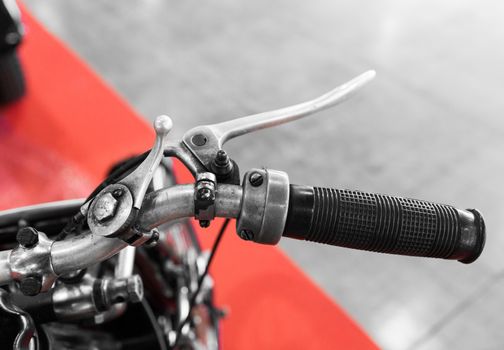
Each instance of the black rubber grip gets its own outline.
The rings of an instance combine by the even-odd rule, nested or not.
[[[482,217],[477,210],[461,210],[447,205],[437,204],[419,200],[354,191],[291,185],[290,189],[289,210],[283,236],[350,248],[394,254],[459,260],[464,263],[470,263],[476,260],[481,253],[485,242],[485,225]]]

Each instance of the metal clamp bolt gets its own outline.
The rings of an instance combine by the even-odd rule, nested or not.
[[[214,219],[215,215],[215,190],[216,178],[213,173],[202,173],[197,175],[197,179],[195,187],[195,193],[194,202],[195,210],[194,210],[196,219],[198,219],[201,227],[209,227],[210,221]]]
[[[39,241],[38,232],[37,230],[31,227],[22,227],[18,232],[16,236],[17,241],[22,247],[27,248],[31,248],[35,246],[38,242]]]

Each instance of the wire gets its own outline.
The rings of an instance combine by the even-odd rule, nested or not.
[[[179,326],[177,330],[175,341],[173,347],[176,347],[180,339],[182,330],[189,320],[191,315],[192,310],[195,305],[197,297],[201,290],[204,280],[208,274],[209,270],[217,249],[218,248],[224,233],[231,219],[226,219],[221,227],[217,237],[214,242],[211,251],[208,261],[203,274],[200,277],[198,281],[198,285],[196,290],[190,300],[189,309],[187,316],[184,320]]]
[[[157,340],[159,345],[159,349],[162,350],[167,350],[164,334],[157,321],[157,319],[152,309],[149,304],[144,297],[141,302],[141,304],[152,326]]]
[[[109,185],[115,183],[121,179],[131,170],[139,165],[148,155],[150,150],[140,155],[129,159],[119,166],[114,169],[111,173],[103,182],[98,185],[88,197],[85,202],[87,202],[95,196],[102,190]]]
[[[109,185],[117,182],[126,176],[129,172],[137,167],[148,155],[150,150],[140,155],[129,159],[113,169],[110,175],[95,188],[85,201],[84,204],[87,203],[95,197],[102,190]],[[69,220],[63,229],[57,236],[56,240],[59,241],[64,239],[70,234],[76,231],[80,227],[86,218],[79,212]]]

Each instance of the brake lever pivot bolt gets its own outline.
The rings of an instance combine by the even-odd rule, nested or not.
[[[202,134],[197,134],[192,137],[191,142],[196,146],[204,146],[207,142],[207,138]]]
[[[118,202],[113,194],[109,193],[106,193],[99,197],[96,204],[94,208],[94,214],[96,219],[101,223],[106,221],[114,217]],[[119,191],[123,192],[121,190],[116,190],[113,192]]]
[[[22,227],[18,232],[16,236],[17,241],[22,247],[27,248],[31,248],[37,244],[39,240],[38,234],[37,230],[31,227]]]

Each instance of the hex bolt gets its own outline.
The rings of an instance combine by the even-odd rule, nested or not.
[[[250,174],[249,179],[250,184],[254,187],[258,187],[262,185],[263,181],[263,176],[261,173],[257,172],[254,172]]]
[[[116,189],[112,192],[112,196],[117,199],[121,197],[122,197],[123,193],[124,195],[124,190],[119,188],[120,189]]]
[[[206,144],[207,142],[207,138],[202,134],[196,134],[191,138],[191,142],[195,145],[198,146],[202,146]]]
[[[241,238],[246,241],[253,240],[254,236],[254,234],[251,230],[243,229],[239,232],[240,239]]]
[[[96,199],[96,203],[93,206],[94,216],[98,222],[102,223],[114,217],[116,209],[118,205],[118,202],[111,193],[106,193],[101,195]]]
[[[22,293],[27,296],[34,296],[40,293],[42,287],[42,283],[41,278],[40,278],[36,276],[30,276],[22,279],[19,284],[19,287]]]
[[[31,227],[23,227],[17,232],[16,239],[19,244],[23,247],[26,248],[30,248],[36,245],[37,244],[39,239],[37,230]]]

